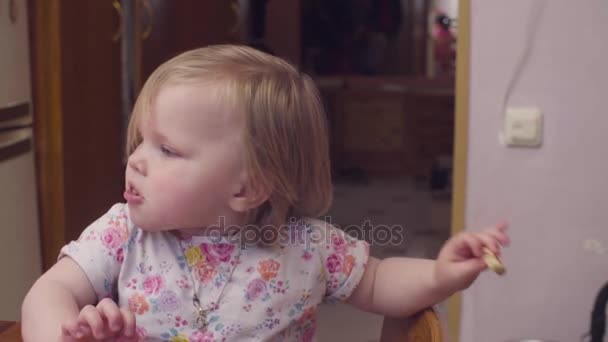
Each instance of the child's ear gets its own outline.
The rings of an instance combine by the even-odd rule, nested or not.
[[[250,183],[244,178],[243,178],[230,199],[229,204],[232,210],[239,212],[245,212],[251,209],[255,208],[259,206],[267,200],[269,196],[267,191],[264,190],[260,187],[252,187]]]

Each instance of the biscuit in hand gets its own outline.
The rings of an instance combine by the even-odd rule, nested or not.
[[[483,259],[486,264],[488,267],[490,269],[499,275],[501,275],[505,273],[505,268],[503,264],[490,249],[484,247],[483,252]]]

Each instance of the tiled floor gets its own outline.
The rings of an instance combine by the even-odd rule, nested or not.
[[[449,237],[449,228],[451,204],[445,195],[440,198],[432,195],[425,184],[416,183],[411,179],[404,178],[400,179],[375,179],[368,184],[336,183],[334,205],[329,213],[332,223],[342,226],[360,225],[367,220],[373,228],[382,225],[393,226],[398,225],[403,227],[403,242],[399,244],[380,244],[372,242],[370,254],[381,259],[392,256],[400,256],[434,258],[445,240]],[[379,340],[382,323],[382,316],[359,311],[343,304],[321,306],[319,312],[317,337],[319,342],[332,341],[359,341],[366,342]]]

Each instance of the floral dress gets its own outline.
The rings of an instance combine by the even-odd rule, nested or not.
[[[320,303],[345,301],[362,278],[369,255],[369,246],[365,241],[356,239],[324,221],[307,218],[287,225],[285,238],[272,245],[251,245],[223,237],[199,236],[184,239],[171,232],[146,232],[133,225],[129,218],[128,207],[124,204],[115,204],[109,211],[86,228],[77,241],[73,241],[62,248],[59,258],[69,256],[83,269],[95,290],[98,300],[108,296],[135,314],[138,335],[141,341],[315,341],[316,308]],[[196,323],[196,310],[192,300],[197,290],[201,308],[207,309],[206,328],[201,330]]]

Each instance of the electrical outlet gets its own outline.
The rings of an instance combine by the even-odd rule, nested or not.
[[[522,107],[518,108],[510,107],[506,109],[505,124],[503,134],[504,143],[508,146],[513,147],[540,147],[542,143],[542,137],[543,125],[542,114],[539,108],[531,107]]]

